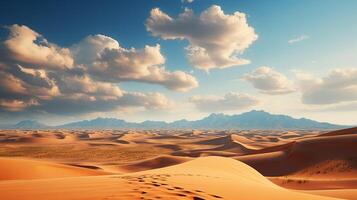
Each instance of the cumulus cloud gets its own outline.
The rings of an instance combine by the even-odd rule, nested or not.
[[[302,94],[302,102],[306,104],[332,104],[339,103],[357,101],[357,69],[352,68],[350,69],[335,69],[329,72],[327,76],[321,78],[315,77],[313,75],[300,72],[297,72],[298,83]]]
[[[36,100],[32,99],[31,99],[27,101],[23,100],[9,99],[11,100],[5,99],[0,99],[0,108],[1,108],[8,111],[12,111],[16,112],[17,111],[21,111],[26,108],[31,106],[38,105],[38,102]]]
[[[65,68],[69,68],[73,67],[73,59],[70,50],[67,48],[61,48],[54,44],[50,43],[38,33],[34,31],[26,26],[14,25],[9,27],[10,34],[7,40],[3,41],[0,47],[0,53],[8,57],[1,59],[10,59],[16,62],[30,67],[41,68],[61,69]]]
[[[173,72],[167,71],[163,65],[165,63],[165,59],[160,50],[160,45],[152,46],[146,46],[142,49],[138,50],[134,48],[126,49],[121,47],[117,41],[109,37],[101,35],[96,35],[94,36],[89,36],[72,48],[78,64],[88,65],[87,71],[92,77],[101,81],[119,82],[124,81],[134,81],[159,84],[169,89],[179,91],[187,91],[198,86],[197,80],[191,74],[181,71],[175,71]]]
[[[86,65],[91,64],[96,61],[96,60],[100,55],[101,52],[106,49],[119,49],[120,47],[119,42],[114,39],[110,37],[100,34],[96,34],[98,35],[90,35],[81,40],[79,43],[72,45],[71,50],[71,51],[75,58],[76,64],[81,64]]]
[[[64,48],[48,42],[43,36],[27,27],[18,25],[8,27],[10,33],[8,38],[0,42],[0,110],[4,112],[23,112],[69,114],[103,111],[110,111],[125,107],[137,107],[149,110],[168,109],[174,104],[161,93],[139,93],[124,91],[117,84],[124,81],[134,81],[158,84],[172,90],[185,91],[198,86],[197,80],[191,75],[182,71],[167,71],[164,66],[165,59],[160,50],[160,46],[146,46],[142,49],[137,50],[133,48],[129,49],[122,48],[115,39],[102,35],[89,36],[68,48]]]
[[[64,75],[60,76],[53,76],[59,86],[60,91],[67,96],[67,95],[71,95],[73,99],[74,95],[85,95],[89,97],[93,100],[99,99],[118,99],[123,96],[123,91],[117,86],[113,84],[104,82],[93,81],[90,77],[86,75],[82,76],[69,76]]]
[[[123,97],[123,98],[120,99],[120,104],[126,106],[130,107],[131,106],[136,107],[140,106],[145,108],[149,110],[153,110],[168,109],[173,108],[174,104],[174,102],[168,99],[168,98],[161,94],[156,92],[152,93],[149,93],[145,94],[136,92],[133,92],[129,93],[125,93]]]
[[[0,64],[0,98],[6,99],[13,98],[19,98],[26,99],[33,98],[30,96],[35,96],[40,99],[50,99],[60,94],[57,86],[54,81],[48,78],[47,74],[44,70],[26,69],[18,65],[6,65]]]
[[[260,92],[271,95],[284,94],[290,93],[295,91],[296,90],[292,87],[292,83],[288,80],[286,76],[276,71],[275,71],[271,68],[270,67],[262,66],[250,73],[244,75],[243,79],[251,83],[255,88],[260,90]]]
[[[189,101],[195,105],[198,110],[209,112],[222,111],[233,110],[237,110],[249,108],[254,106],[258,104],[259,100],[255,97],[248,94],[242,93],[234,93],[230,92],[232,93],[228,93],[222,97],[218,96],[195,96],[191,97]]]
[[[21,81],[21,87],[25,87],[26,89],[17,91],[9,89],[13,93],[10,95],[2,90],[0,93],[0,110],[13,112],[26,111],[37,113],[41,112],[59,114],[81,114],[91,112],[104,112],[126,107],[132,107],[143,108],[147,110],[153,110],[168,109],[172,108],[173,102],[160,93],[146,93],[130,92],[124,91],[114,84],[110,83],[95,81],[91,80],[89,76],[72,76],[65,74],[55,75],[48,75],[56,84],[56,93],[49,93],[52,91],[52,87],[46,88],[38,87],[34,85],[30,85]]]
[[[41,102],[41,110],[51,113],[67,115],[70,114],[79,114],[91,112],[105,112],[112,111],[117,109],[126,108],[141,108],[147,110],[164,110],[171,109],[174,103],[165,96],[159,93],[150,93],[128,92],[123,92],[122,96],[115,98],[98,98],[98,96],[94,96],[81,93],[76,93],[71,96],[62,96],[54,99],[50,101],[45,101]],[[39,109],[37,106],[32,109]]]
[[[301,35],[301,36],[291,39],[287,42],[290,44],[292,44],[303,41],[304,40],[306,40],[310,38],[308,35]]]
[[[57,113],[61,114],[66,112],[73,113],[77,111],[82,113],[86,112],[90,112],[103,109],[111,105],[111,108],[114,109],[119,99],[123,96],[122,91],[119,87],[113,84],[109,83],[94,81],[87,76],[79,76],[64,72],[56,71],[56,73],[43,70],[22,68],[21,66],[9,66],[2,69],[0,75],[0,110],[17,112],[26,110],[36,112],[42,112]]]
[[[207,71],[213,68],[224,68],[238,65],[242,65],[250,63],[250,61],[245,59],[240,58],[240,56],[258,37],[254,30],[254,28],[249,25],[245,14],[240,12],[236,12],[231,15],[224,13],[220,6],[214,5],[196,16],[191,9],[187,9],[176,18],[173,18],[159,9],[158,7],[151,10],[150,16],[147,20],[146,24],[147,30],[151,32],[154,36],[160,37],[166,40],[171,39],[187,39],[191,44],[186,48],[190,62],[196,67]]]

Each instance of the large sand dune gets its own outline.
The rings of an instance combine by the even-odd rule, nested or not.
[[[272,148],[267,148],[266,151],[259,151],[259,153],[238,157],[237,158],[253,167],[263,174],[269,176],[275,176],[291,174],[303,170],[307,168],[316,166],[325,161],[337,160],[349,162],[355,162],[357,149],[357,134],[347,134],[349,135],[326,136],[315,137],[298,140],[294,142]],[[274,156],[270,155],[275,152]],[[269,155],[271,156],[264,156]]]
[[[0,180],[7,180],[30,179],[35,179],[54,178],[67,177],[88,176],[109,174],[110,173],[98,170],[88,169],[82,167],[78,167],[48,162],[38,161],[28,159],[10,158],[4,158],[0,157]]]
[[[255,130],[249,131],[173,130],[62,130],[0,130],[0,199],[141,199],[269,199],[325,199],[329,197],[357,199],[357,128],[329,132],[311,131],[271,131]]]
[[[329,199],[328,197],[306,194],[288,190],[275,185],[268,180],[252,168],[238,161],[232,159],[219,157],[205,157],[170,167],[130,174],[105,176],[85,177],[54,179],[49,179],[25,181],[4,181],[0,182],[0,193],[3,199],[11,200],[20,199],[52,200],[65,199],[89,200],[94,199],[154,199],[157,197],[164,199],[254,199],[294,199],[298,200],[303,199]]]

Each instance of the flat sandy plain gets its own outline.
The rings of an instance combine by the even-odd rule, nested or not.
[[[101,199],[105,200],[124,199],[229,199],[233,200],[242,199],[246,200],[253,199],[357,199],[357,128],[336,131],[263,131],[259,130],[241,131],[183,130],[0,130],[0,200],[23,200],[27,199],[46,200],[64,200],[69,199],[82,200]]]

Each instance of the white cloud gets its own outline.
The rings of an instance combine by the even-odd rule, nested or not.
[[[134,48],[126,49],[121,47],[117,41],[109,37],[102,35],[96,35],[94,36],[89,36],[78,44],[74,45],[73,50],[77,63],[87,65],[87,72],[94,78],[103,81],[115,82],[132,81],[144,82],[162,85],[169,89],[179,91],[187,91],[198,86],[197,80],[191,74],[181,71],[177,71],[171,72],[166,70],[164,66],[165,60],[164,56],[160,53],[160,45],[152,46],[146,46],[142,49],[138,50]]]
[[[255,97],[248,94],[242,93],[234,93],[230,92],[232,93],[228,93],[222,97],[218,96],[199,96],[201,95],[191,97],[189,101],[195,105],[197,109],[207,112],[214,112],[218,111],[219,112],[224,111],[237,110],[249,108],[254,106],[258,104],[259,100]]]
[[[161,94],[156,92],[154,93],[149,93],[145,94],[136,92],[132,92],[128,93],[124,93],[124,97],[120,99],[120,105],[122,105],[128,107],[132,106],[134,107],[138,107],[138,106],[146,108],[148,110],[170,109],[174,107],[174,102],[168,99],[168,98]]]
[[[56,96],[60,93],[56,84],[53,80],[48,77],[46,71],[42,70],[32,69],[28,69],[24,68],[19,65],[15,65],[11,66],[0,65],[0,99],[23,98],[29,99],[31,96],[35,96],[40,99],[51,99]]]
[[[306,40],[310,38],[308,35],[301,35],[297,37],[289,40],[288,43],[291,44],[292,44],[303,41],[304,40]]]
[[[123,95],[123,91],[117,86],[111,83],[101,82],[97,81],[93,81],[90,77],[86,75],[82,76],[70,76],[62,75],[64,76],[56,77],[56,82],[58,83],[60,90],[64,96],[78,94],[86,95],[92,99],[93,100],[95,100],[99,98],[102,99],[118,99],[122,97]]]
[[[34,31],[26,26],[21,26],[16,24],[9,27],[10,34],[7,40],[3,41],[0,47],[0,52],[4,55],[9,57],[6,58],[16,61],[17,63],[32,67],[41,68],[57,69],[72,68],[73,66],[73,59],[70,50],[67,48],[61,48],[54,44],[50,43],[38,33]]]
[[[320,78],[312,76],[314,75],[298,72],[297,74],[298,82],[302,96],[302,102],[306,104],[332,104],[344,102],[349,102],[357,100],[357,69],[353,68],[349,69],[335,69],[331,71],[327,76]]]
[[[213,5],[198,16],[195,15],[192,10],[187,9],[175,19],[163,12],[158,8],[152,9],[150,15],[146,23],[147,30],[151,32],[154,36],[158,36],[164,39],[187,39],[191,44],[186,48],[190,62],[196,67],[203,70],[209,70],[213,68],[224,68],[238,65],[242,65],[250,63],[250,61],[245,59],[240,58],[240,56],[258,37],[253,28],[249,26],[245,13],[237,12],[231,15],[224,13],[220,6]]]
[[[122,96],[115,98],[107,98],[100,95],[98,96],[82,93],[75,93],[71,95],[64,95],[56,98],[50,101],[42,101],[41,106],[37,106],[36,108],[51,113],[68,115],[71,114],[79,114],[95,112],[106,112],[118,110],[132,109],[143,110],[168,110],[173,108],[174,103],[162,94],[158,93],[150,93],[130,92],[122,91]]]
[[[71,51],[75,58],[76,64],[82,64],[86,65],[91,64],[96,61],[96,60],[100,55],[101,52],[106,49],[120,49],[120,46],[118,42],[112,38],[101,34],[96,34],[98,35],[90,35],[85,38],[78,43],[73,45],[71,48]]]
[[[147,46],[143,49],[137,50],[133,48],[129,49],[122,48],[116,40],[103,35],[88,36],[77,44],[72,45],[71,48],[63,48],[49,42],[38,33],[25,26],[14,25],[9,27],[10,36],[0,43],[0,111],[24,113],[24,112],[66,114],[72,114],[107,111],[128,107],[135,107],[150,110],[169,109],[174,103],[158,92],[140,93],[124,91],[116,84],[123,81],[134,81],[152,83],[162,85],[172,90],[185,91],[198,86],[197,80],[190,74],[180,71],[167,71],[164,66],[165,59],[160,50],[160,46]]]
[[[5,110],[14,112],[19,111],[21,111],[26,108],[31,106],[35,106],[39,104],[38,103],[36,100],[31,99],[26,101],[24,100],[18,100],[14,99],[10,100],[4,99],[0,99],[0,108],[1,108]]]
[[[247,74],[244,75],[243,79],[251,83],[255,88],[260,90],[260,92],[271,95],[284,94],[290,93],[295,91],[295,90],[292,86],[292,84],[285,75],[273,70],[272,68],[264,66],[262,66],[255,70],[251,73]]]

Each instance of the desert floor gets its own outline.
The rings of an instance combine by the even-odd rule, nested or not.
[[[357,199],[357,128],[336,131],[288,131],[258,130],[240,131],[186,130],[0,130],[0,200],[16,199],[57,200],[74,199],[82,200],[95,199],[219,199],[260,199]]]

